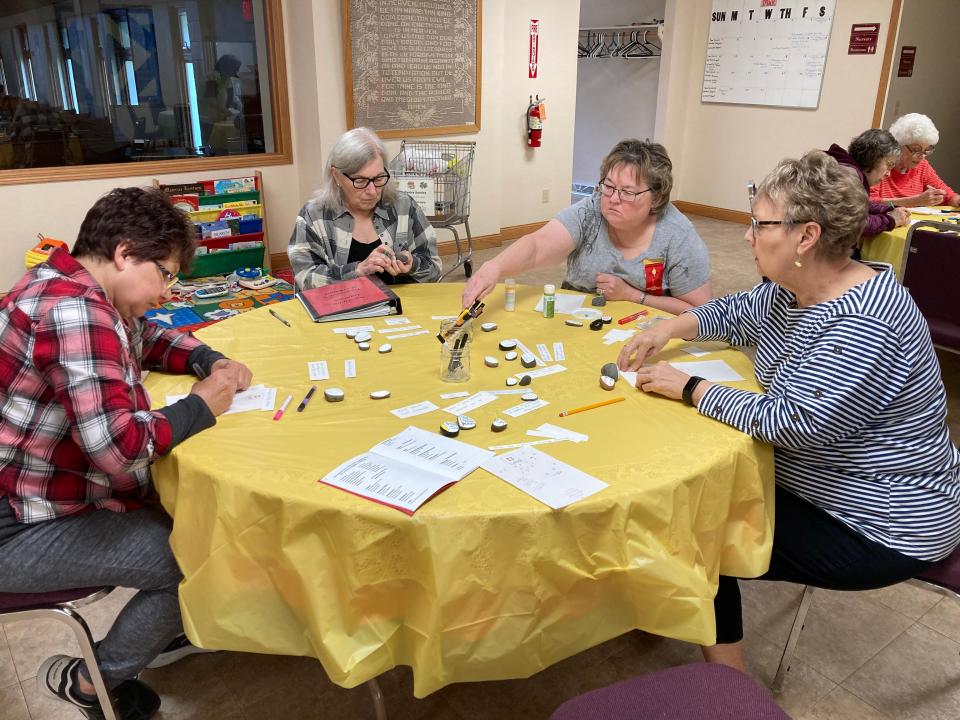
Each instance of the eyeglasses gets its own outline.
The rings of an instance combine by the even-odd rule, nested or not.
[[[639,196],[647,192],[651,192],[652,188],[648,188],[641,191],[633,191],[619,188],[601,181],[596,188],[605,197],[611,198],[616,192],[622,202],[630,203],[636,201]]]
[[[371,178],[360,176],[351,176],[340,171],[343,176],[350,180],[356,189],[365,189],[371,182],[377,188],[383,188],[391,178],[389,171]]]
[[[927,148],[919,147],[921,148],[917,149],[913,146],[908,145],[904,148],[914,157],[926,157],[932,154],[935,150],[935,146],[931,146]]]
[[[747,187],[749,203],[751,211],[751,229],[754,240],[756,240],[759,232],[762,227],[782,225],[790,225],[799,224],[799,221],[781,220],[758,220],[753,214],[753,202],[757,193],[757,189],[755,183],[749,183]]]
[[[165,284],[166,289],[172,288],[178,281],[177,275],[171,272],[160,263],[154,260],[153,262],[160,272]]]

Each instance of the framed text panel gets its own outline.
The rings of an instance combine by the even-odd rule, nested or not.
[[[481,0],[342,0],[347,127],[368,126],[385,138],[454,134],[480,131],[481,65]]]

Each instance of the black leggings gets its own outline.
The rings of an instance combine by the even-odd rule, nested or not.
[[[775,530],[769,570],[757,579],[786,581],[834,590],[868,590],[895,584],[916,576],[930,566],[930,562],[909,557],[868,539],[809,502],[777,485],[776,490]],[[743,632],[740,591],[736,577],[720,576],[715,605],[718,644],[736,642],[742,639]]]

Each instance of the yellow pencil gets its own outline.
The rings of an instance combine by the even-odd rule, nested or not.
[[[573,409],[560,412],[558,417],[563,417],[588,410],[616,403],[624,400],[625,398],[621,396],[617,396],[609,399]]]

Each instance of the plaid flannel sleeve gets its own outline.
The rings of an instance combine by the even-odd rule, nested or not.
[[[150,412],[148,397],[140,381],[140,373],[136,358],[121,320],[108,305],[82,298],[67,298],[54,306],[36,327],[33,359],[36,369],[45,376],[58,402],[65,411],[73,440],[96,468],[110,476],[127,474],[150,463],[153,457],[166,451],[172,439],[169,423],[161,414]]]
[[[441,276],[442,266],[438,253],[436,232],[427,219],[419,205],[415,202],[410,202],[409,217],[410,235],[412,239],[411,250],[414,261],[409,275],[419,283],[437,282]]]

